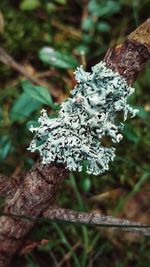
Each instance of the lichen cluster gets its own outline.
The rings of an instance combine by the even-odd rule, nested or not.
[[[127,83],[124,78],[117,73],[106,67],[105,63],[103,61],[93,67],[91,73],[84,71],[82,66],[75,71],[75,75],[77,84],[71,93],[72,97],[65,102],[62,103],[58,118],[49,118],[45,110],[42,111],[42,116],[38,119],[39,127],[31,127],[30,130],[36,133],[34,138],[30,145],[29,149],[33,152],[36,150],[40,153],[44,164],[46,164],[54,161],[65,164],[68,169],[72,171],[82,171],[84,159],[87,163],[87,173],[97,175],[109,169],[109,162],[113,160],[115,155],[115,147],[107,147],[102,144],[102,138],[109,136],[114,143],[118,142],[122,139],[122,135],[118,131],[123,127],[123,123],[117,123],[117,118],[119,114],[123,112],[124,116],[124,122],[127,118],[127,114],[130,113],[132,117],[136,114],[137,110],[131,108],[126,99],[135,91]]]

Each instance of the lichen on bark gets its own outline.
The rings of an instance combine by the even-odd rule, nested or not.
[[[107,147],[102,144],[102,138],[105,136],[109,136],[113,143],[118,142],[122,139],[122,135],[119,131],[123,127],[123,123],[117,122],[116,118],[118,114],[123,113],[125,121],[129,112],[133,118],[138,110],[132,108],[127,102],[128,97],[134,92],[134,89],[128,85],[126,81],[118,72],[114,71],[107,67],[105,62],[102,61],[93,67],[91,72],[85,72],[82,66],[75,71],[75,76],[77,84],[71,93],[72,97],[65,102],[62,103],[58,118],[49,118],[45,110],[42,111],[42,115],[39,119],[39,127],[31,127],[30,130],[35,133],[35,137],[31,143],[29,148],[33,153],[36,149],[40,154],[44,164],[50,163],[56,161],[56,162],[65,164],[70,171],[82,171],[83,167],[83,161],[87,161],[87,173],[97,175],[109,169],[109,162],[114,159],[115,153],[115,147]]]

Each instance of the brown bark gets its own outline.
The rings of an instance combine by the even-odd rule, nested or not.
[[[82,212],[69,209],[65,209],[57,206],[56,205],[52,205],[43,213],[41,217],[34,216],[20,215],[15,214],[8,212],[10,213],[1,213],[1,215],[7,216],[13,218],[23,220],[25,219],[31,221],[42,222],[46,220],[44,219],[48,219],[48,221],[67,222],[78,224],[83,224],[91,226],[110,227],[115,229],[116,230],[121,230],[140,234],[146,236],[150,236],[150,225],[140,223],[140,222],[131,221],[126,219],[120,218],[115,218],[111,216],[103,215],[93,212]]]
[[[6,176],[0,174],[0,197],[12,197],[18,188],[19,184],[19,181],[17,179],[13,178],[14,177],[9,178]]]
[[[48,208],[50,204],[59,185],[67,175],[67,172],[65,168],[59,165],[49,164],[51,165],[43,165],[39,162],[35,164],[35,165],[24,178],[22,182],[19,186],[13,198],[7,202],[7,204],[4,209],[4,213],[13,213],[17,215],[24,215],[28,214],[30,216],[40,216],[42,212]],[[35,223],[35,221],[23,220],[16,218],[4,216],[1,216],[0,221],[0,266],[7,266],[9,263],[12,257],[23,241],[24,236],[28,233]]]
[[[8,201],[4,209],[4,213],[12,213],[18,215],[39,216],[51,205],[54,194],[55,194],[59,184],[66,178],[66,171],[63,166],[51,164],[44,166],[37,162],[35,165],[25,176],[12,199]],[[148,36],[150,29],[150,20],[147,20],[144,24],[131,34],[128,37],[122,45],[120,45],[113,49],[109,49],[104,59],[108,67],[118,71],[127,81],[130,85],[134,81],[146,62],[150,57],[150,39],[145,37]],[[3,267],[8,265],[11,259],[19,248],[25,236],[34,225],[35,222],[12,217],[5,216],[1,216],[0,221],[0,266]]]
[[[114,218],[111,216],[107,216],[96,213],[88,212],[84,212],[76,211],[68,209],[56,208],[55,206],[50,208],[42,215],[46,218],[53,220],[59,221],[70,222],[80,224],[84,224],[92,226],[101,226],[106,227],[110,226],[114,228],[114,229],[138,233],[146,236],[150,236],[150,226],[145,225],[140,223],[134,222],[124,219]]]
[[[111,68],[115,71],[117,71],[127,80],[128,84],[132,84],[135,80],[143,68],[145,64],[150,58],[150,19],[148,19],[140,26],[127,37],[123,44],[116,46],[115,48],[109,49],[104,58],[105,63],[106,62],[107,66]]]

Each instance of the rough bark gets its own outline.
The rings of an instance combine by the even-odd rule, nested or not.
[[[19,184],[19,180],[14,178],[13,177],[9,178],[7,176],[0,174],[0,197],[12,197],[18,188]]]
[[[50,208],[43,214],[44,217],[49,219],[52,220],[76,223],[77,224],[84,224],[92,226],[101,226],[106,227],[110,226],[114,228],[114,229],[121,230],[138,233],[146,236],[150,236],[150,226],[145,225],[140,223],[134,222],[124,219],[114,218],[111,216],[107,216],[95,213],[89,212],[84,212],[76,211],[68,209],[56,208],[55,206]]]
[[[4,209],[4,213],[13,213],[17,215],[24,215],[28,214],[28,216],[40,216],[42,212],[48,208],[53,199],[55,193],[59,185],[67,175],[67,172],[65,168],[59,165],[49,164],[51,165],[43,165],[39,162],[35,164],[35,165],[24,178],[22,182],[19,186],[15,194],[11,200],[7,201],[7,204]],[[13,217],[1,216],[0,221],[0,266],[7,266],[9,263],[12,257],[20,246],[23,241],[24,236],[29,232],[35,223],[35,221],[23,220]]]
[[[43,222],[46,218],[49,221],[66,222],[78,224],[83,224],[91,226],[110,227],[115,229],[116,230],[121,230],[140,234],[146,236],[150,236],[150,225],[143,224],[138,222],[132,221],[126,219],[120,218],[115,218],[111,216],[103,215],[99,213],[91,212],[82,212],[69,209],[65,209],[57,206],[56,205],[52,205],[43,213],[41,217],[22,215],[13,214],[9,212],[10,213],[1,213],[2,215],[17,219],[23,220],[25,219],[30,221]]]
[[[12,199],[8,201],[4,209],[4,213],[12,213],[18,215],[39,216],[51,205],[54,194],[55,194],[59,184],[66,178],[66,171],[63,166],[51,164],[46,166],[41,165],[40,163],[36,163],[34,167],[24,177]],[[150,30],[150,20],[147,20],[144,24],[131,34],[128,37],[122,45],[120,45],[113,49],[109,49],[104,59],[108,67],[118,71],[121,75],[125,77],[128,83],[130,84],[134,81],[146,62],[150,57],[150,41],[148,37]],[[29,221],[7,216],[1,216],[0,221],[0,266],[4,267],[8,265],[11,259],[19,248],[25,236],[34,225],[34,221]]]
[[[121,44],[115,47],[116,48],[109,49],[104,58],[105,61],[108,67],[112,68],[114,71],[118,71],[127,81],[130,85],[133,83],[143,68],[145,64],[150,58],[150,19],[148,19],[140,26],[127,37],[123,44]]]

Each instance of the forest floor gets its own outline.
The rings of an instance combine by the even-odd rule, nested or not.
[[[130,32],[148,18],[150,7],[150,0],[137,1],[119,0],[55,0],[51,1],[41,0],[0,0],[0,46],[7,52],[0,55],[0,172],[9,175],[17,176],[30,168],[38,157],[30,153],[27,149],[33,136],[29,131],[29,126],[37,121],[41,109],[45,108],[52,117],[58,113],[56,103],[60,103],[69,96],[70,90],[75,86],[74,71],[81,63],[86,70],[90,71],[91,67],[102,59],[108,48],[121,43]],[[99,176],[92,176],[85,173],[71,173],[69,177],[61,187],[57,197],[57,203],[63,207],[72,208],[82,211],[96,211],[104,214],[116,216],[144,223],[150,223],[150,130],[150,100],[149,96],[150,78],[150,63],[145,69],[133,86],[136,90],[130,100],[131,105],[139,109],[137,116],[133,119],[128,119],[123,130],[124,137],[120,144],[116,145],[116,159],[111,164],[109,171]],[[66,224],[59,224],[55,223],[38,223],[28,237],[28,241],[24,244],[20,256],[16,258],[13,266],[40,267],[60,266],[75,267],[150,267],[150,239],[136,234],[123,233],[109,228],[79,226]],[[38,95],[32,87],[34,82],[39,86],[47,88],[49,95]],[[51,48],[52,58],[45,58],[43,52],[45,47]]]

